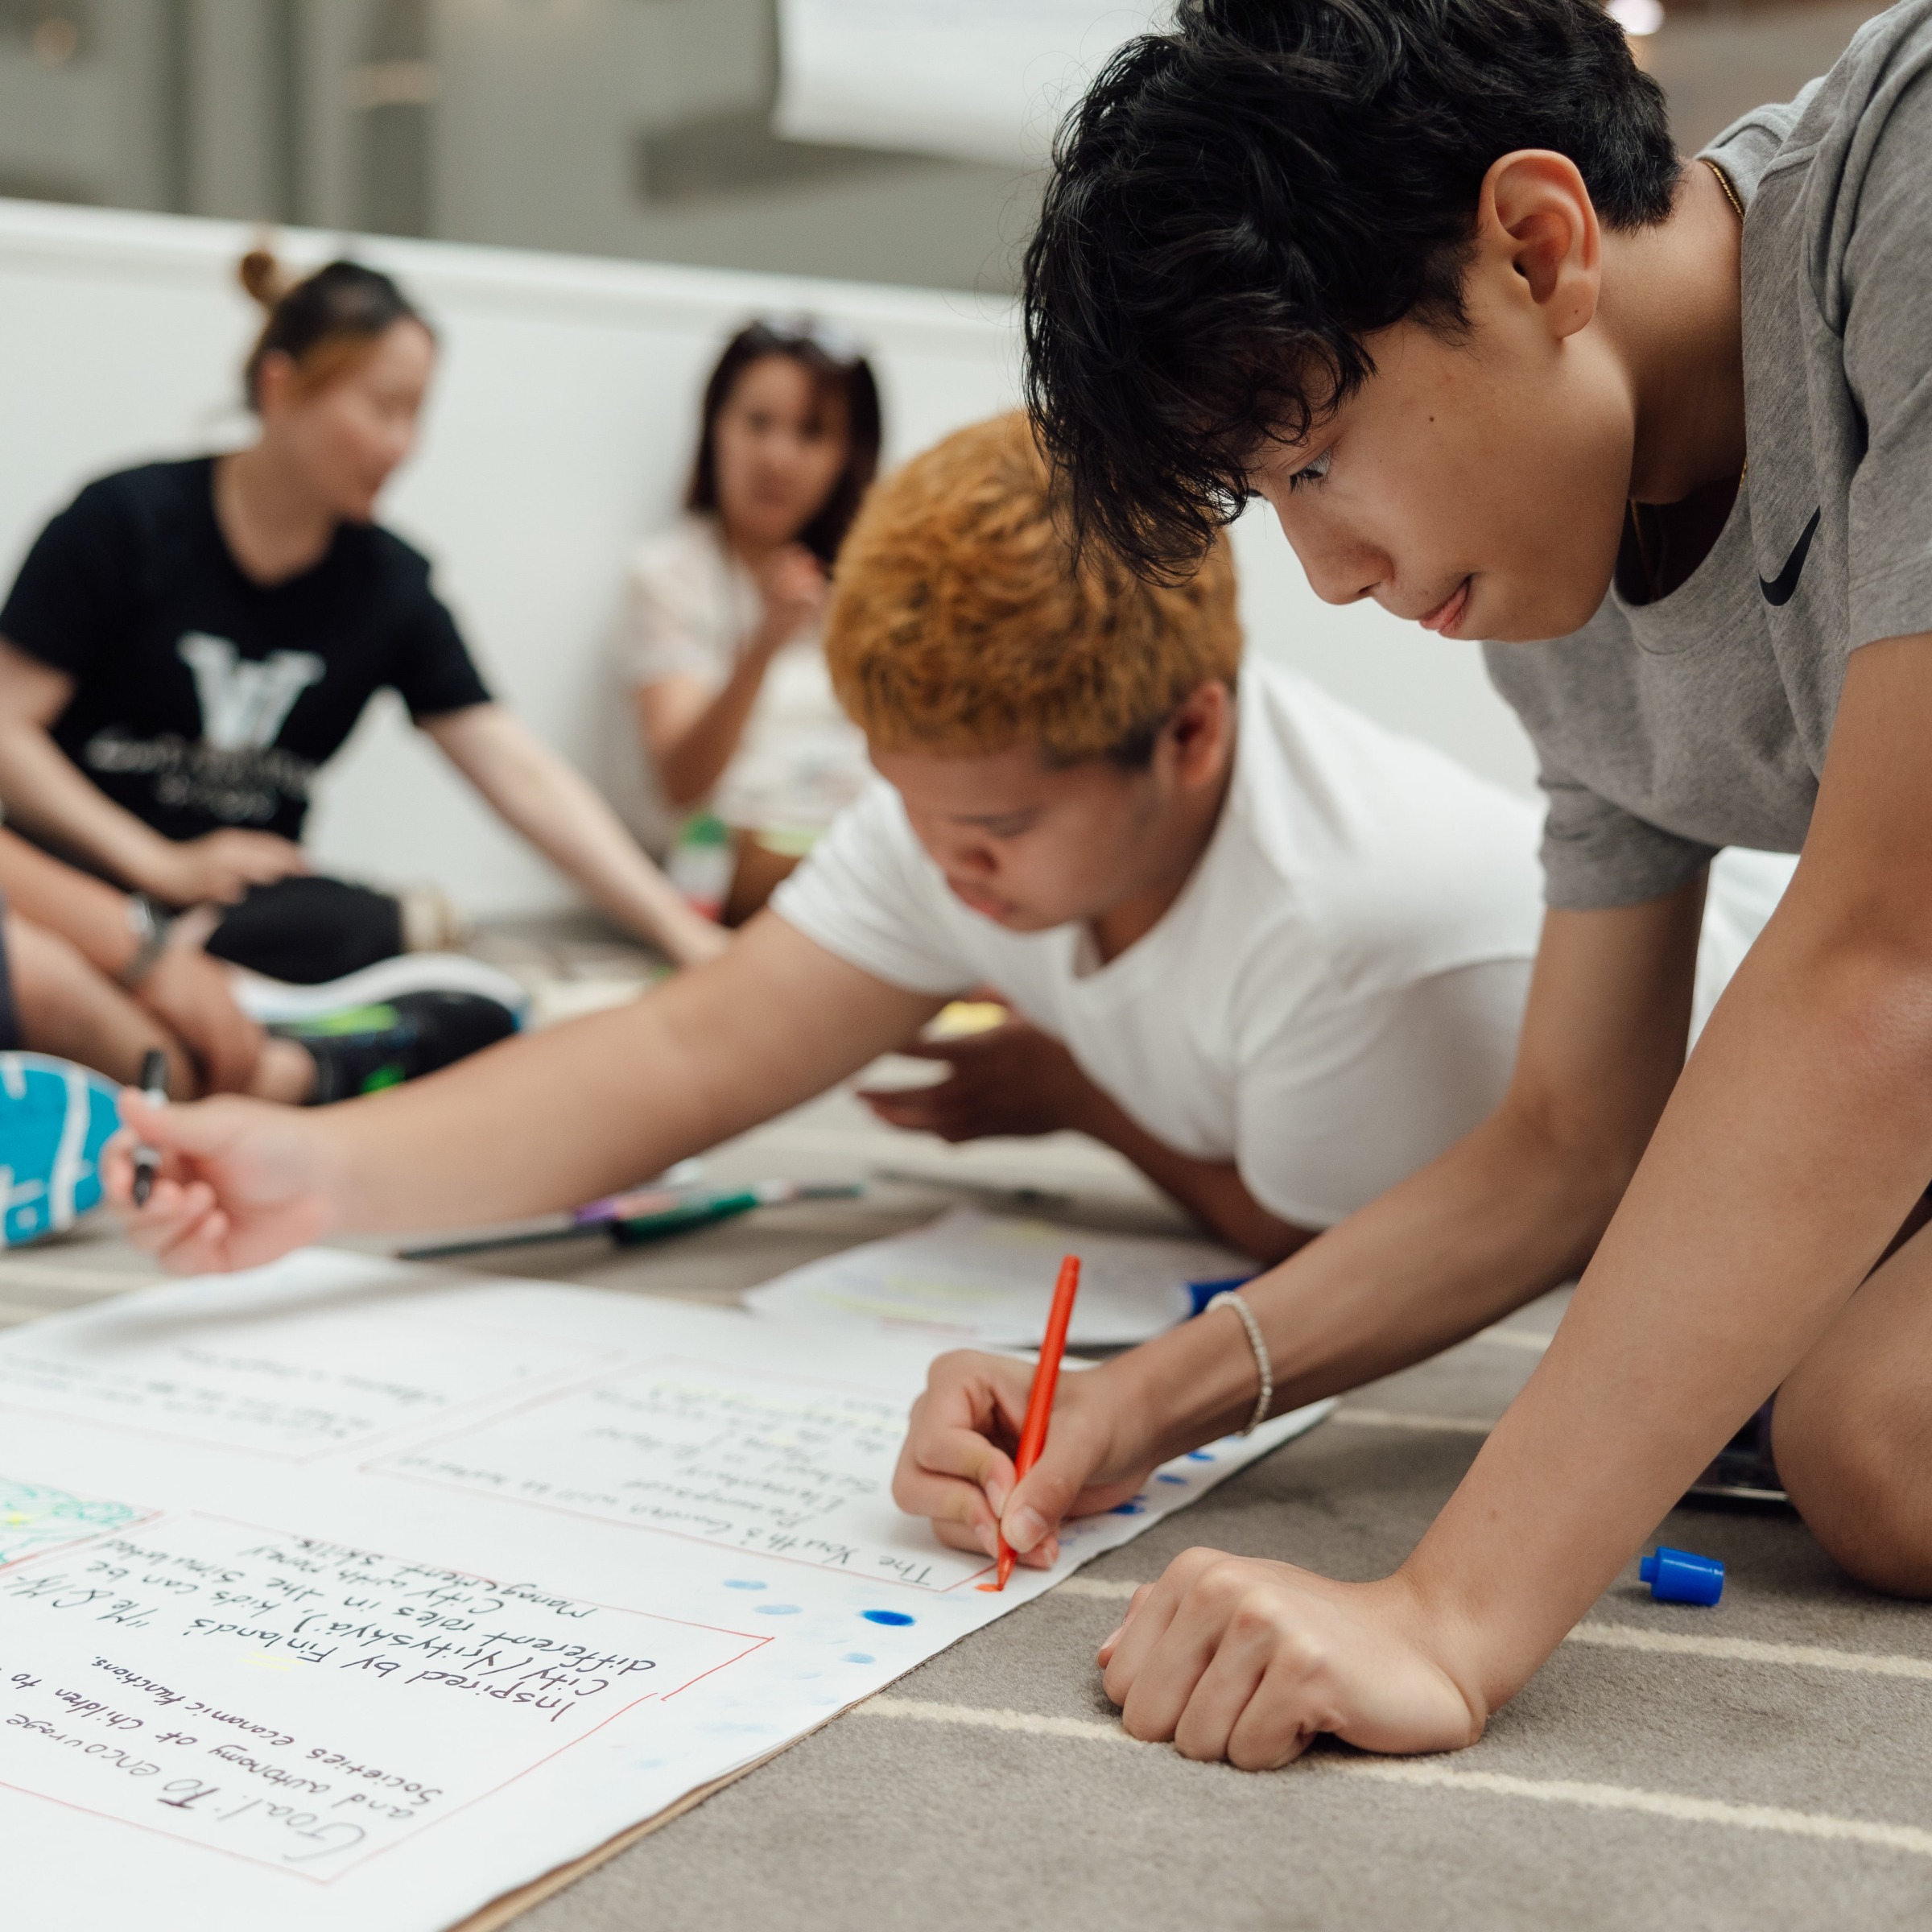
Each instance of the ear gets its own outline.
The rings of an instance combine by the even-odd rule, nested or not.
[[[1181,787],[1191,789],[1219,781],[1232,747],[1235,716],[1233,694],[1227,683],[1218,679],[1204,681],[1191,692],[1163,726],[1162,736],[1168,749],[1174,778]]]
[[[1601,233],[1593,203],[1578,169],[1567,157],[1549,151],[1526,150],[1508,154],[1494,163],[1485,175],[1478,202],[1474,260],[1469,274],[1483,276],[1492,291],[1515,306],[1524,305],[1554,338],[1573,336],[1593,318],[1601,287]]]
[[[263,356],[257,372],[254,397],[255,413],[263,419],[285,409],[295,394],[296,369],[293,359],[283,351],[271,350]]]

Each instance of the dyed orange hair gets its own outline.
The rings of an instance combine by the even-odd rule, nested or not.
[[[1105,758],[1130,764],[1144,762],[1162,724],[1203,681],[1235,682],[1241,648],[1229,545],[1220,535],[1194,576],[1178,585],[1149,584],[1092,543],[1075,564],[1048,469],[1023,416],[1015,412],[954,433],[874,487],[855,521],[838,558],[826,636],[827,661],[840,702],[878,748],[970,756],[1030,742],[1054,765]]]

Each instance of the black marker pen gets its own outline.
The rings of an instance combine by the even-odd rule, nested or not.
[[[159,1150],[145,1142],[137,1142],[134,1153],[133,1201],[137,1208],[146,1206],[161,1167],[162,1157]],[[143,1057],[139,1080],[143,1096],[151,1106],[165,1105],[168,1098],[168,1075],[167,1056],[160,1049],[151,1049]]]

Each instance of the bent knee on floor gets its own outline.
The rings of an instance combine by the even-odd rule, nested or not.
[[[1860,1392],[1858,1401],[1831,1405],[1780,1399],[1773,1417],[1773,1452],[1781,1480],[1800,1513],[1821,1545],[1848,1572],[1872,1587],[1899,1596],[1932,1599],[1932,1388]]]

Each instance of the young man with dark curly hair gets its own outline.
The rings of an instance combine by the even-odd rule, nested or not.
[[[1283,1408],[1383,1373],[1476,1329],[1580,1269],[1583,1281],[1549,1352],[1414,1554],[1389,1578],[1344,1585],[1287,1566],[1191,1552],[1141,1598],[1101,1657],[1130,1732],[1249,1766],[1283,1762],[1325,1731],[1377,1751],[1466,1745],[1600,1594],[1702,1465],[1769,1402],[1776,1473],[1824,1547],[1867,1583],[1909,1597],[1932,1594],[1932,1236],[1914,1235],[1932,1158],[1932,2],[1912,0],[1869,23],[1822,80],[1740,121],[1688,163],[1673,151],[1662,97],[1594,0],[1185,0],[1175,32],[1129,43],[1064,130],[1026,275],[1031,399],[1082,521],[1158,573],[1179,574],[1246,495],[1264,496],[1324,598],[1375,601],[1444,636],[1485,639],[1490,672],[1536,741],[1547,796],[1546,922],[1515,1076],[1496,1112],[1443,1157],[1245,1292],[1259,1331],[1219,1311],[1063,1386],[1046,1457],[1018,1488],[999,1442],[1004,1373],[960,1357],[940,1365],[914,1423],[902,1499],[951,1524],[997,1509],[1018,1547],[1179,1451],[1243,1422],[1268,1371]],[[1727,845],[1800,851],[1794,881],[1686,1063],[1686,1014],[1707,863]]]
[[[128,1116],[176,1158],[134,1234],[184,1268],[247,1265],[330,1229],[433,1225],[533,1212],[605,1194],[799,1103],[911,1038],[951,997],[990,982],[1021,1017],[993,1034],[928,1049],[953,1064],[939,1086],[874,1098],[886,1118],[953,1137],[1079,1128],[1117,1147],[1211,1230],[1261,1260],[1278,1260],[1448,1146],[1495,1106],[1508,1080],[1538,923],[1534,809],[1416,742],[1393,737],[1284,670],[1244,664],[1227,540],[1180,586],[1141,582],[1093,545],[1077,569],[1053,515],[1048,471],[1021,417],[960,431],[876,488],[842,551],[828,626],[828,661],[840,699],[865,730],[881,782],[844,815],[731,951],[633,1005],[533,1036],[394,1096],[300,1117],[227,1099]]]

